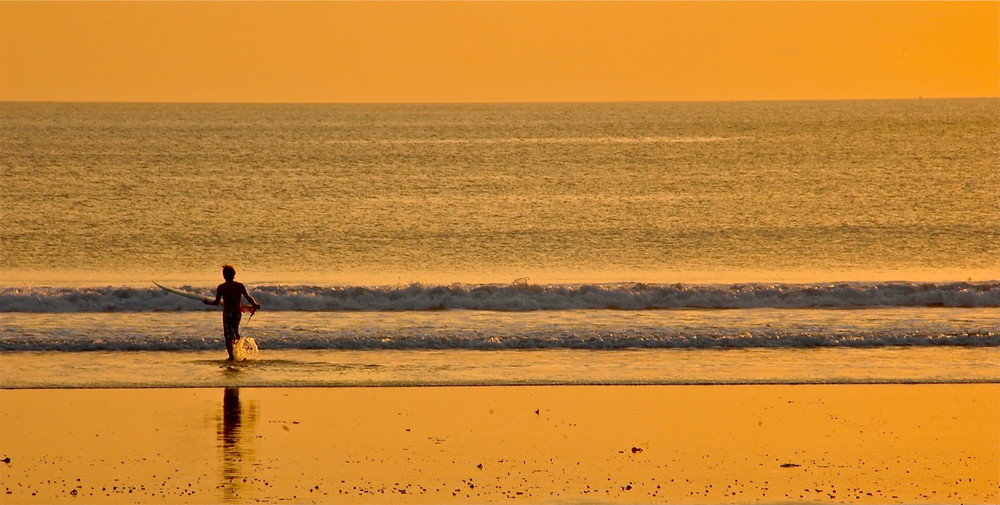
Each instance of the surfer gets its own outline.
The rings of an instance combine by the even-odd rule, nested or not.
[[[259,304],[247,291],[245,285],[234,280],[236,273],[235,268],[229,265],[224,265],[222,271],[225,282],[218,286],[215,300],[205,300],[204,303],[211,305],[220,305],[220,299],[223,306],[223,331],[229,360],[235,360],[234,351],[234,344],[239,338],[239,327],[242,315],[242,298],[245,297],[252,305],[254,311],[260,308]]]

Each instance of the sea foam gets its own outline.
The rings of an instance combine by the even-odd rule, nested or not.
[[[886,331],[845,334],[826,332],[795,333],[786,331],[702,332],[667,331],[661,332],[639,331],[605,332],[596,331],[530,332],[518,335],[482,335],[470,333],[419,333],[407,332],[372,334],[325,332],[301,335],[275,329],[256,329],[254,333],[262,349],[391,350],[515,350],[548,349],[609,350],[640,349],[744,349],[762,348],[783,349],[913,347],[1000,347],[1000,332],[990,331],[947,332],[904,332]],[[182,351],[215,350],[221,348],[221,337],[181,332],[164,335],[141,335],[111,330],[100,334],[82,334],[70,331],[54,332],[45,335],[8,333],[0,336],[0,351]]]
[[[701,309],[784,308],[850,308],[855,309],[889,307],[1000,307],[1000,281],[981,282],[925,283],[907,282],[792,284],[757,283],[724,285],[647,284],[519,285],[423,285],[366,287],[358,286],[292,286],[268,285],[250,286],[251,292],[268,311],[424,311],[453,309],[495,311]],[[82,288],[33,287],[23,288],[0,288],[0,312],[133,312],[210,310],[201,303],[172,295],[155,287],[109,287]],[[184,290],[210,295],[211,288],[184,286]]]

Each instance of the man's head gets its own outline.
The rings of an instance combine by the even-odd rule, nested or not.
[[[235,268],[230,265],[224,265],[222,269],[222,274],[225,280],[230,281],[234,280],[236,273]]]

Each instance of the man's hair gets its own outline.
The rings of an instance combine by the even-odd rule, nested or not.
[[[223,265],[222,272],[224,279],[229,280],[233,280],[236,274],[236,271],[234,267],[230,265]]]

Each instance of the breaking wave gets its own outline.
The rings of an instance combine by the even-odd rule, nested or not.
[[[327,144],[394,145],[420,145],[424,144],[445,145],[484,145],[517,144],[529,145],[540,144],[639,144],[708,143],[747,140],[754,139],[750,136],[734,136],[730,137],[708,136],[682,137],[645,136],[641,137],[560,137],[526,138],[453,138],[444,139],[424,138],[361,140],[327,140]]]
[[[799,308],[962,307],[1000,307],[1000,281],[941,283],[890,282],[868,283],[689,285],[680,284],[514,285],[433,285],[415,284],[391,287],[334,287],[262,285],[249,288],[266,310],[295,311],[423,311],[452,309],[494,311],[599,310]],[[63,312],[170,311],[211,310],[199,302],[175,296],[155,287],[110,287],[58,288],[52,287],[0,288],[0,312],[58,313]],[[181,289],[209,295],[211,288],[186,286]]]
[[[516,335],[450,334],[407,334],[403,333],[367,335],[330,333],[320,333],[309,335],[292,335],[279,331],[257,329],[252,333],[262,349],[398,350],[455,350],[575,349],[588,350],[658,349],[736,349],[769,348],[802,349],[825,348],[934,347],[1000,347],[1000,332],[988,331],[953,332],[874,332],[845,334],[835,333],[745,332],[733,333],[637,332],[539,332]],[[138,335],[109,331],[98,335],[72,333],[36,335],[14,334],[0,335],[0,351],[180,351],[219,350],[220,337],[206,337],[202,334]]]

